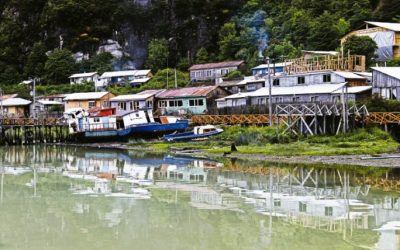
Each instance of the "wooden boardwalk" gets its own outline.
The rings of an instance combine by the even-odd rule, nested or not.
[[[49,143],[64,142],[68,140],[69,136],[68,130],[68,126],[64,120],[55,118],[46,118],[42,119],[34,118],[4,118],[0,120],[0,144],[14,145],[44,143]]]

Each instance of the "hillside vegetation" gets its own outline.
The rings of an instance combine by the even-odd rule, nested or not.
[[[359,27],[364,20],[400,21],[400,2],[396,0],[263,0],[154,0],[150,1],[120,0],[2,0],[0,4],[0,84],[15,84],[30,77],[38,77],[43,84],[66,84],[68,74],[79,71],[97,70],[101,72],[110,68],[124,68],[126,62],[138,57],[146,61],[147,55],[138,53],[140,47],[144,47],[145,51],[152,40],[155,50],[163,49],[157,43],[167,47],[159,61],[150,60],[146,64],[161,68],[176,67],[185,70],[190,63],[218,60],[243,59],[247,61],[249,67],[259,63],[259,54],[264,52],[292,57],[297,56],[299,49],[322,50],[334,50],[340,45],[338,39],[351,30]],[[124,55],[119,61],[107,61],[108,56],[77,64],[71,60],[72,53],[81,52],[93,58],[99,46],[105,43],[108,39],[113,39],[121,45]]]

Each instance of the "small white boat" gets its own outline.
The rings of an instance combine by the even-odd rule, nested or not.
[[[187,132],[170,134],[163,137],[164,140],[168,142],[179,141],[185,141],[196,140],[207,139],[207,138],[212,136],[217,135],[223,132],[223,129],[218,128],[212,125],[206,125],[204,126],[196,126],[192,132]]]

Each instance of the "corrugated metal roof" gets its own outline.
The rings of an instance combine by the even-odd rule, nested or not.
[[[390,30],[399,32],[400,30],[400,23],[396,23],[382,22],[365,21],[365,23],[370,24],[374,26],[385,28]]]
[[[339,54],[339,52],[335,51],[314,51],[306,50],[302,50],[303,53],[306,53],[320,55],[330,55],[335,56]]]
[[[63,105],[63,103],[56,101],[49,101],[43,100],[39,100],[36,102],[40,103],[44,105]]]
[[[143,78],[139,78],[135,79],[130,82],[131,84],[136,83],[142,83],[140,84],[148,82],[151,78],[147,77]]]
[[[135,94],[121,95],[110,99],[110,101],[121,101],[140,100],[145,100],[165,90],[163,89],[159,90],[148,90]]]
[[[342,88],[347,83],[340,83],[338,84],[323,84],[307,85],[287,87],[272,87],[271,96],[293,95],[317,94],[327,94],[332,93]],[[239,93],[225,97],[225,99],[238,99],[247,97],[268,96],[269,94],[269,87],[264,87],[252,92]]]
[[[400,80],[400,67],[372,67],[372,69],[378,71],[395,78]]]
[[[132,76],[145,76],[151,73],[151,70],[128,70],[124,71],[120,71],[106,72],[102,74],[101,78],[121,77]]]
[[[25,106],[31,104],[32,102],[28,100],[20,98],[9,98],[2,101],[1,102],[2,106]]]
[[[348,87],[347,89],[347,93],[351,94],[355,94],[370,90],[372,89],[372,86],[356,86],[354,87]],[[337,94],[341,94],[342,92],[341,88],[340,90],[338,90],[332,93]]]
[[[104,96],[108,94],[110,92],[88,92],[84,93],[78,93],[68,94],[66,98],[64,100],[68,101],[71,100],[95,100],[100,99]]]
[[[90,72],[88,73],[79,73],[71,75],[69,78],[80,78],[87,77],[91,77],[97,74],[97,72]]]
[[[292,62],[284,62],[282,63],[274,63],[276,64],[271,63],[269,64],[270,68],[273,68],[289,66],[290,65],[294,63]],[[255,70],[260,69],[264,69],[268,68],[268,64],[262,64],[257,66],[251,69]]]
[[[193,65],[188,69],[191,70],[196,70],[211,69],[218,68],[233,67],[237,67],[244,63],[244,61],[228,61],[224,62],[212,63],[203,64],[199,64]]]
[[[333,73],[338,75],[347,79],[361,79],[366,80],[366,78],[362,76],[356,74],[352,72],[338,71],[334,71]]]
[[[172,98],[181,97],[200,96],[206,96],[211,92],[217,88],[217,86],[205,86],[201,87],[194,87],[175,89],[170,89],[163,92],[157,95],[157,98]]]

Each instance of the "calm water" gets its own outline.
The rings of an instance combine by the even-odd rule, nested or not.
[[[219,162],[204,160],[163,156],[149,156],[125,152],[63,147],[2,147],[0,153],[0,249],[363,249],[400,249],[400,201],[399,197],[400,181],[397,171],[388,169],[350,168],[346,167],[328,168],[301,165],[287,166],[256,162],[230,161]]]

